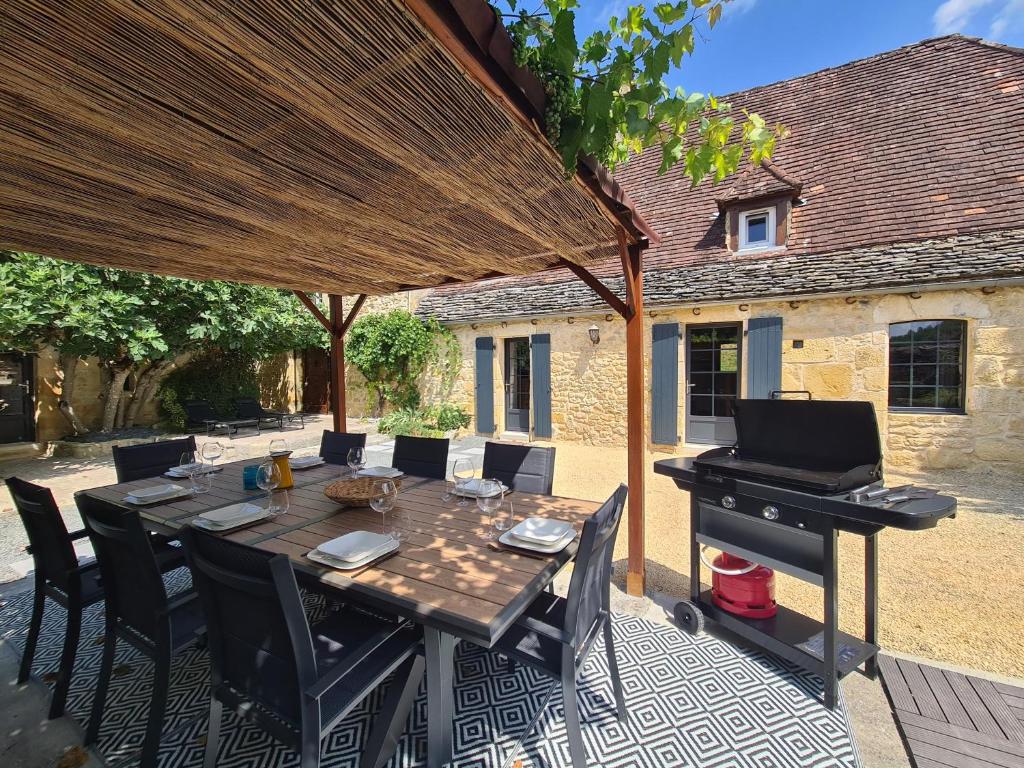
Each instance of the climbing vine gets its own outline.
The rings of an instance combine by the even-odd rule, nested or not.
[[[643,150],[656,147],[661,151],[660,174],[682,163],[683,174],[695,185],[708,176],[718,182],[736,170],[746,153],[754,165],[769,157],[786,130],[781,126],[770,126],[758,114],[744,112],[739,120],[728,104],[711,95],[668,88],[664,78],[674,69],[679,69],[705,31],[715,28],[730,0],[686,0],[628,7],[621,18],[611,17],[605,30],[596,31],[580,42],[576,33],[575,0],[541,0],[536,9],[528,10],[520,0],[498,0],[492,5],[511,35],[516,65],[530,69],[544,84],[547,96],[545,131],[550,142],[559,150],[567,174],[574,172],[579,155],[593,155],[610,170]]]

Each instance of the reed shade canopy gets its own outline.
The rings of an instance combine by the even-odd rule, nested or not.
[[[57,0],[3,0],[0,10],[0,246],[95,264],[197,279],[222,279],[338,294],[375,294],[552,268],[567,261],[584,266],[618,254],[617,228],[635,243],[652,236],[627,199],[601,169],[582,162],[579,176],[568,181],[536,122],[542,111],[536,79],[511,65],[508,37],[483,0],[248,0],[244,3],[191,0],[61,2]],[[471,74],[456,50],[470,51],[483,72],[510,94],[503,101]]]

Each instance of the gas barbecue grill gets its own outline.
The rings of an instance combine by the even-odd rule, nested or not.
[[[888,526],[910,530],[926,529],[955,514],[956,500],[927,489],[908,486],[892,489],[883,486],[881,446],[873,408],[870,403],[802,400],[739,400],[735,409],[737,440],[735,447],[712,449],[694,458],[655,461],[655,472],[671,477],[679,488],[691,492],[690,563],[691,600],[676,605],[676,621],[692,632],[700,632],[706,616],[754,644],[824,677],[824,704],[832,710],[836,703],[839,679],[863,664],[868,677],[874,678],[877,643],[877,542],[879,531]],[[824,623],[780,605],[772,618],[746,618],[716,606],[710,590],[700,590],[701,547],[718,549],[824,588]],[[839,531],[865,537],[865,636],[863,640],[838,631],[838,570],[837,547]]]

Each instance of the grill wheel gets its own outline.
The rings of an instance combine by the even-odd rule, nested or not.
[[[698,635],[703,632],[705,623],[705,617],[701,610],[693,603],[689,601],[682,601],[677,603],[674,609],[674,617],[677,624],[691,635]]]

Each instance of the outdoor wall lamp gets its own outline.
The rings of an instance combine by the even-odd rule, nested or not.
[[[597,345],[600,340],[600,332],[598,327],[595,323],[588,328],[588,334],[592,344]]]

